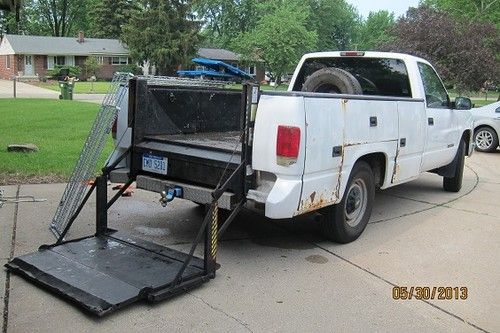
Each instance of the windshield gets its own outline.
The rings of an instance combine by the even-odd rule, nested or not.
[[[372,95],[402,97],[411,97],[411,90],[406,66],[402,60],[385,58],[344,57],[328,58],[312,58],[305,61],[298,75],[293,88],[294,91],[301,91],[304,83],[311,74],[320,69],[328,67],[340,68],[352,74],[359,82],[362,88],[364,95]]]

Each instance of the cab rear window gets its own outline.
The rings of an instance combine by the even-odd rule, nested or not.
[[[402,60],[385,58],[344,57],[330,58],[312,58],[305,61],[298,75],[293,88],[294,91],[301,91],[304,83],[311,74],[320,69],[328,67],[333,67],[342,69],[354,75],[361,85],[364,95],[372,95],[398,97],[411,97],[412,95],[406,66]]]

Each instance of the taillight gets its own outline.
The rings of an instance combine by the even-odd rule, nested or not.
[[[112,138],[115,139],[116,139],[117,135],[117,123],[118,119],[116,118],[113,123],[111,131],[112,133]]]
[[[276,148],[277,160],[277,164],[284,166],[288,166],[296,163],[298,157],[300,144],[300,138],[301,132],[299,127],[278,125]]]

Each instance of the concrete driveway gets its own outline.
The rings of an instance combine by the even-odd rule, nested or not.
[[[475,153],[467,162],[463,190],[457,194],[442,192],[440,177],[428,174],[413,182],[377,194],[373,215],[365,233],[355,242],[345,245],[333,244],[320,236],[314,217],[306,216],[290,221],[271,221],[247,209],[228,230],[219,246],[218,259],[221,265],[214,280],[188,293],[158,304],[138,303],[107,317],[98,319],[85,314],[68,303],[14,275],[7,275],[4,270],[0,278],[0,292],[4,299],[4,332],[187,332],[198,331],[221,332],[299,332],[366,331],[389,332],[500,332],[500,291],[497,287],[500,280],[500,210],[497,205],[500,194],[500,152],[490,154]],[[157,194],[136,191],[132,197],[120,199],[109,212],[110,226],[158,243],[186,250],[200,222],[201,212],[194,204],[178,199],[166,208],[160,207]],[[65,184],[6,186],[7,195],[32,195],[49,200],[41,203],[6,204],[0,210],[0,249],[3,264],[11,257],[36,250],[40,244],[54,243],[53,237],[47,228]],[[393,286],[468,287],[468,297],[464,300],[393,300],[392,295]],[[93,233],[94,215],[93,203],[84,210],[69,237],[79,237]]]
[[[59,99],[59,92],[52,90],[40,87],[30,84],[23,82],[16,82],[16,94],[17,98],[38,98]],[[74,100],[90,102],[94,103],[101,104],[105,94],[74,94]],[[7,80],[0,80],[0,98],[13,98],[13,81]]]

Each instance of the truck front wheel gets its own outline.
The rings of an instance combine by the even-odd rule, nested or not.
[[[338,204],[324,208],[322,212],[323,216],[321,227],[324,234],[327,238],[339,243],[348,243],[357,239],[365,229],[371,214],[375,193],[375,185],[374,176],[369,164],[363,161],[358,161],[354,166],[348,181],[348,183],[342,199]]]

